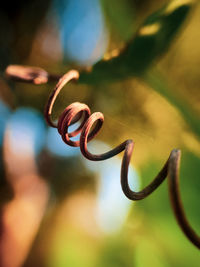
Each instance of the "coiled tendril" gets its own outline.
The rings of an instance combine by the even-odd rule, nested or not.
[[[51,116],[54,104],[57,97],[62,88],[71,80],[78,80],[80,74],[75,70],[71,70],[60,78],[56,86],[48,99],[45,109],[45,117],[48,124],[52,127],[57,128],[59,133],[66,144],[75,147],[79,147],[84,157],[93,161],[101,161],[113,157],[123,151],[124,151],[121,167],[121,186],[124,193],[130,200],[140,200],[145,198],[157,189],[162,182],[168,177],[169,194],[173,210],[178,223],[184,233],[187,237],[196,247],[200,249],[200,238],[190,225],[185,215],[185,214],[180,196],[179,188],[179,170],[181,151],[177,149],[172,150],[169,157],[161,170],[151,183],[139,192],[135,192],[130,189],[128,181],[128,170],[134,146],[133,140],[127,140],[108,152],[101,154],[93,154],[88,151],[87,145],[97,134],[103,125],[104,117],[102,113],[98,112],[91,114],[90,108],[85,104],[77,102],[71,104],[67,107],[65,109],[60,116],[57,123],[52,121]],[[68,131],[69,126],[80,120],[82,117],[82,121],[80,125],[77,129],[70,133]],[[15,71],[14,75],[9,72],[8,67],[6,72],[9,77],[18,77],[16,71]],[[79,135],[80,133],[80,141],[73,141],[69,138]],[[39,69],[37,78],[40,78],[41,69]],[[20,75],[19,79],[23,81],[22,75]],[[29,76],[31,71],[29,67]],[[35,68],[34,70],[34,76],[35,74]]]

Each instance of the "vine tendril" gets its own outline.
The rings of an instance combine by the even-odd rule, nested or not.
[[[179,169],[181,153],[180,149],[175,149],[170,153],[169,157],[161,170],[151,183],[139,192],[135,192],[129,187],[128,178],[128,174],[129,166],[134,146],[134,142],[130,139],[125,141],[113,149],[102,154],[93,154],[88,151],[87,144],[99,133],[104,121],[104,117],[102,113],[98,112],[91,114],[90,108],[85,104],[77,102],[73,103],[66,107],[60,116],[57,123],[51,120],[51,115],[55,101],[62,88],[69,82],[73,80],[78,80],[80,74],[75,70],[71,70],[61,77],[49,97],[44,112],[46,121],[49,126],[57,128],[64,142],[68,145],[80,148],[82,155],[89,160],[94,161],[102,161],[111,158],[124,151],[121,167],[121,186],[124,193],[129,200],[140,200],[145,198],[155,191],[160,186],[164,180],[168,177],[168,182],[169,194],[173,211],[177,221],[180,227],[189,240],[198,248],[200,249],[200,238],[190,225],[186,217],[182,203],[179,190]],[[12,69],[10,65],[6,71],[7,76],[16,80],[27,81],[27,73],[32,78],[34,73],[34,79],[31,80],[32,83],[38,84],[35,79],[40,81],[46,72],[46,77],[53,77],[58,79],[60,76],[54,76],[39,68],[16,66]],[[69,126],[80,120],[81,118],[82,120],[79,127],[70,133],[68,132]],[[69,139],[78,135],[80,133],[80,141],[75,141]],[[45,82],[49,81],[47,78]]]

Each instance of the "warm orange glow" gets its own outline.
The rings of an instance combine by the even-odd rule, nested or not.
[[[3,208],[1,220],[2,234],[0,241],[0,250],[1,266],[6,267],[18,267],[22,265],[27,256],[34,239],[36,235],[44,213],[47,203],[49,195],[49,190],[47,185],[38,174],[35,163],[34,154],[28,153],[18,155],[13,151],[9,141],[9,131],[7,131],[5,135],[4,144],[4,154],[5,166],[7,174],[7,180],[14,192],[14,198]]]

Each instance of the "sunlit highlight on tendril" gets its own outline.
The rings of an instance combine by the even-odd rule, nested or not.
[[[88,151],[87,145],[98,133],[102,126],[104,121],[104,117],[102,113],[98,112],[91,114],[90,108],[85,104],[77,102],[73,103],[66,107],[60,116],[57,123],[51,120],[51,115],[55,101],[59,93],[68,82],[72,80],[78,80],[80,74],[75,70],[71,70],[60,78],[52,93],[51,93],[46,105],[44,114],[47,122],[50,126],[57,128],[63,140],[68,146],[79,147],[84,157],[92,161],[102,161],[111,158],[124,151],[121,167],[121,186],[124,193],[129,200],[140,200],[145,198],[155,191],[168,176],[169,192],[172,207],[178,223],[184,233],[193,244],[200,249],[200,238],[192,228],[189,223],[185,215],[185,214],[180,196],[179,187],[179,167],[181,152],[177,149],[172,150],[169,157],[161,170],[151,183],[145,187],[145,188],[138,192],[133,191],[129,186],[128,177],[129,166],[134,146],[134,142],[130,139],[125,141],[110,151],[100,154],[93,154]],[[68,128],[73,124],[79,121],[80,119],[81,122],[77,128],[69,133]],[[70,139],[80,134],[80,139],[75,141]],[[12,78],[12,74],[9,73],[9,68],[7,68],[7,75]],[[14,78],[16,79],[18,73],[15,73]],[[38,76],[41,74],[38,71]],[[19,78],[23,81],[22,77]]]

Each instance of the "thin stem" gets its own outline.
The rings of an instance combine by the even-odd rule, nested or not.
[[[132,154],[133,153],[134,143],[132,140],[127,140],[111,150],[102,154],[93,154],[88,151],[87,146],[88,142],[96,136],[102,127],[104,121],[104,117],[102,113],[98,112],[91,114],[89,107],[85,104],[77,102],[73,103],[67,107],[65,109],[60,116],[57,125],[52,121],[51,116],[54,104],[59,93],[67,83],[73,80],[77,80],[79,77],[78,71],[72,70],[61,77],[48,74],[45,70],[39,68],[15,66],[13,65],[7,68],[6,73],[8,77],[13,78],[17,80],[30,82],[36,84],[46,83],[51,79],[59,79],[53,91],[50,95],[48,99],[44,114],[47,122],[50,126],[57,128],[59,133],[66,144],[72,146],[79,146],[83,156],[92,161],[102,161],[112,157],[124,151],[121,167],[121,186],[124,193],[130,200],[140,200],[146,198],[158,188],[167,177],[169,182],[169,194],[173,211],[178,222],[183,232],[187,237],[196,247],[200,249],[200,238],[192,228],[189,223],[186,217],[180,196],[179,189],[179,166],[181,151],[176,149],[172,150],[171,154],[161,170],[151,183],[139,192],[136,192],[130,189],[128,181],[128,172]],[[84,115],[81,125],[77,129],[70,133],[68,131],[69,126],[76,122]],[[70,138],[80,134],[80,141],[72,141]],[[183,114],[189,119],[190,117],[189,113],[185,112],[181,105],[179,104]],[[152,83],[157,82],[149,75],[148,80]],[[191,125],[195,129],[197,123],[192,121]],[[162,85],[159,84],[159,90],[163,90]],[[200,132],[200,128],[196,128]]]

